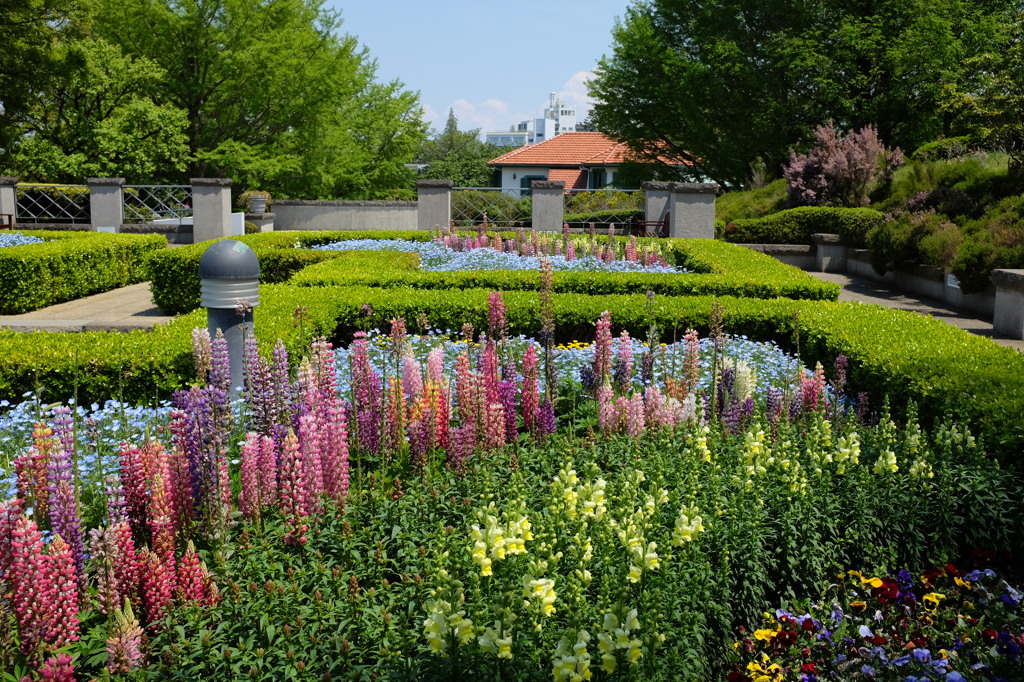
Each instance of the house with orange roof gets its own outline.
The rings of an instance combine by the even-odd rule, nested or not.
[[[495,183],[507,192],[528,194],[533,180],[563,181],[567,190],[600,189],[613,185],[622,163],[633,159],[627,146],[599,132],[566,132],[531,146],[520,147],[488,162],[495,172]]]

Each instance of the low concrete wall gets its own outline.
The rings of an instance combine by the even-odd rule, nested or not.
[[[289,230],[417,230],[417,201],[315,201],[281,200],[272,203],[274,215],[274,231]]]
[[[868,249],[847,249],[847,273],[886,284],[897,290],[910,294],[939,301],[964,312],[991,321],[995,314],[996,299],[994,286],[983,292],[972,294],[964,294],[955,278],[938,268],[919,265],[912,265],[880,275],[871,267]]]
[[[814,246],[806,245],[757,244],[756,244],[737,244],[741,246],[769,255],[785,263],[806,271],[815,271],[816,261]]]

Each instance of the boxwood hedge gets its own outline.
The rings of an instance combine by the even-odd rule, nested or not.
[[[147,278],[146,261],[151,255],[167,248],[165,236],[98,233],[79,231],[18,230],[23,234],[47,240],[42,243],[0,248],[0,315],[19,314],[143,281]]]
[[[884,219],[883,214],[869,208],[801,207],[781,211],[759,218],[740,219],[726,223],[716,223],[716,237],[732,243],[799,244],[811,244],[811,235],[818,233],[839,234],[850,246],[863,246],[868,232],[875,227],[881,225]]]

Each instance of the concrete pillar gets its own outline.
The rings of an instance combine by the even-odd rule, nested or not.
[[[644,204],[644,221],[662,221],[669,210],[670,194],[671,183],[667,182],[653,181],[648,182],[644,182],[641,186],[645,193]]]
[[[991,277],[996,287],[993,321],[993,331],[1013,339],[1024,339],[1024,270],[996,269],[991,272]]]
[[[14,227],[16,220],[17,207],[16,206],[16,188],[19,178],[11,176],[0,176],[0,227]]]
[[[123,224],[123,187],[125,183],[125,178],[87,178],[90,195],[90,208],[91,224],[93,231],[99,231],[120,232]]]
[[[428,179],[416,181],[416,185],[418,197],[417,206],[417,226],[419,230],[438,230],[447,228],[451,222],[451,208],[453,181],[447,180]]]
[[[714,239],[715,200],[719,187],[716,183],[670,183],[669,215],[669,237],[678,238],[699,238]]]
[[[558,232],[562,231],[564,212],[564,193],[565,183],[560,181],[536,180],[531,182],[532,202],[532,226],[534,230]]]
[[[817,272],[846,273],[846,247],[839,234],[815,233],[810,236],[815,249],[815,267]]]
[[[228,178],[192,178],[191,181],[192,189],[193,225],[193,242],[196,243],[231,236],[231,190],[232,180]]]

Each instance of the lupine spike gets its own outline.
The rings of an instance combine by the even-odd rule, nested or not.
[[[143,659],[141,648],[143,631],[132,609],[131,603],[126,599],[122,607],[115,610],[108,634],[106,645],[108,655],[107,668],[111,674],[117,674],[128,673],[141,666]]]

